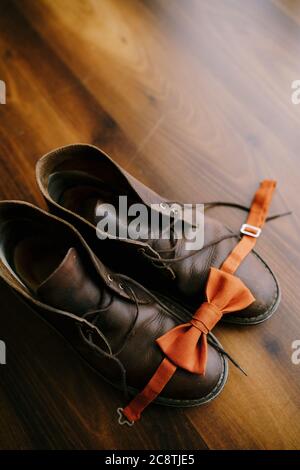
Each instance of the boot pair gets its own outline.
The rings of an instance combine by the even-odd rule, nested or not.
[[[228,375],[227,354],[211,331],[219,321],[248,325],[262,322],[271,316],[279,304],[280,292],[277,280],[268,265],[253,249],[264,224],[275,186],[275,181],[266,180],[262,182],[252,202],[246,222],[239,233],[234,233],[220,222],[206,216],[204,227],[204,247],[190,251],[187,238],[177,239],[172,235],[167,239],[161,234],[155,239],[145,236],[136,239],[100,236],[96,229],[99,221],[99,208],[105,204],[108,219],[119,228],[129,223],[116,210],[120,196],[126,196],[129,204],[143,204],[151,213],[154,204],[160,218],[169,217],[173,224],[178,221],[178,203],[171,203],[148,188],[115,163],[104,153],[94,146],[79,144],[58,149],[41,158],[37,165],[37,181],[50,210],[50,214],[26,202],[0,201],[0,276],[36,312],[63,334],[80,354],[105,380],[134,397],[126,407],[118,409],[120,424],[132,424],[139,419],[143,410],[153,401],[175,407],[196,406],[213,400],[224,387]]]

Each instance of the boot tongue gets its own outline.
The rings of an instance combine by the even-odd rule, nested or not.
[[[78,314],[82,314],[89,310],[96,309],[101,300],[101,295],[100,282],[94,281],[91,275],[88,271],[75,248],[70,248],[62,262],[59,265],[37,289],[37,294],[40,299],[53,307],[73,313]]]

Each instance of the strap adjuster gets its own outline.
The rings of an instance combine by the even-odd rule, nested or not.
[[[240,231],[242,234],[250,236],[254,238],[258,238],[260,236],[262,229],[256,226],[254,226],[246,223],[242,225]]]

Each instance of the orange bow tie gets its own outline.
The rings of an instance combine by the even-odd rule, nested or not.
[[[178,367],[194,373],[204,374],[207,361],[207,335],[224,314],[242,310],[251,304],[255,299],[249,290],[238,277],[233,275],[244,259],[254,247],[258,236],[265,221],[272,196],[276,185],[275,181],[265,179],[261,184],[253,199],[247,221],[243,227],[241,240],[223,262],[221,269],[211,268],[206,287],[206,293],[207,301],[199,307],[190,322],[176,327],[155,341],[166,355],[144,389],[132,399],[130,403],[123,409],[118,409],[120,424],[125,416],[127,424],[132,424],[140,418],[142,412],[161,392],[176,372]]]
[[[226,313],[242,310],[250,305],[255,299],[250,291],[238,277],[215,268],[211,268],[206,287],[206,294],[207,302],[203,303],[196,312],[190,322],[175,327],[164,335],[157,339],[158,344],[168,359],[172,361],[175,365],[193,373],[204,374],[207,361],[207,335],[221,318]]]

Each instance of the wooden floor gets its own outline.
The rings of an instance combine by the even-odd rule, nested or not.
[[[8,449],[207,449],[300,449],[300,367],[291,362],[292,342],[300,337],[300,252],[299,247],[300,107],[291,102],[291,82],[300,78],[300,2],[291,0],[86,0],[0,0],[0,78],[7,84],[7,105],[0,105],[0,197],[4,199],[22,199],[44,206],[35,182],[34,169],[37,159],[50,149],[74,142],[89,142],[100,146],[135,176],[170,198],[185,201],[228,200],[248,204],[260,180],[266,177],[277,178],[279,185],[271,212],[293,209],[294,215],[269,223],[257,249],[277,274],[282,290],[282,302],[275,317],[256,327],[218,326],[215,331],[224,346],[248,372],[247,378],[231,366],[229,380],[222,394],[212,403],[195,409],[175,410],[152,406],[134,428],[119,427],[115,409],[123,403],[123,397],[90,371],[63,340],[42,321],[23,306],[4,286],[0,286],[0,338],[7,344],[7,365],[0,366],[0,447]],[[236,228],[244,219],[244,215],[232,209],[217,209],[214,215]]]

